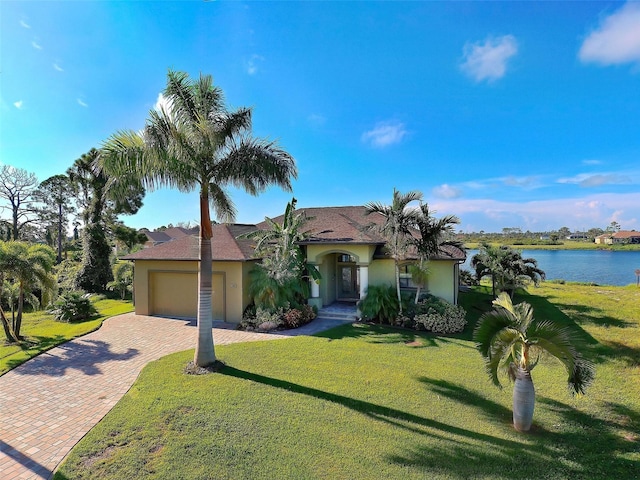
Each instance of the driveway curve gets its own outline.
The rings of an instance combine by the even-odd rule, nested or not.
[[[99,330],[56,347],[30,360],[0,377],[0,478],[4,480],[23,479],[47,479],[70,450],[94,425],[98,423],[131,387],[143,367],[150,362],[171,353],[194,348],[197,330],[193,321],[136,315],[132,313],[107,319]],[[214,325],[214,343],[219,344],[291,338],[292,333],[280,334],[255,333],[233,330],[230,325]],[[317,324],[313,330],[322,330],[328,326]],[[313,331],[300,331],[299,334],[309,334]]]

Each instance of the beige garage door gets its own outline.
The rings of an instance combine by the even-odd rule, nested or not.
[[[197,274],[189,272],[151,272],[149,280],[150,288],[150,310],[152,315],[195,318],[197,314],[197,299],[198,289]],[[224,273],[213,273],[213,296],[212,300],[213,308],[213,318],[217,320],[225,320]]]

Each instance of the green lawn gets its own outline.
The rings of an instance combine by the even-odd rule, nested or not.
[[[56,322],[52,316],[43,311],[28,313],[23,316],[22,335],[26,336],[26,341],[18,345],[10,345],[0,341],[0,375],[1,375],[39,354],[62,343],[95,330],[100,327],[106,318],[128,312],[133,311],[133,307],[130,301],[103,299],[95,302],[99,315],[87,321],[72,323]]]
[[[526,296],[540,314],[581,326],[590,344],[588,354],[597,364],[597,379],[586,396],[574,399],[567,393],[565,373],[557,361],[546,360],[533,371],[538,397],[532,432],[519,434],[511,426],[511,389],[498,390],[489,382],[468,331],[457,337],[439,337],[366,325],[344,326],[319,336],[217,347],[217,352],[227,365],[218,375],[186,376],[182,370],[194,353],[188,351],[168,356],[147,366],[128,394],[78,445],[56,475],[56,479],[104,478],[214,479],[467,479],[636,479],[640,468],[640,323],[639,312],[640,289],[625,287],[591,287],[572,285],[547,285]],[[462,296],[473,325],[483,309],[490,307],[490,297],[481,289]]]

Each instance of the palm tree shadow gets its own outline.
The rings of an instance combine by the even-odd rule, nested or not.
[[[513,443],[506,440],[486,434],[444,423],[440,421],[389,407],[384,406],[349,397],[320,390],[311,387],[307,387],[284,380],[277,379],[238,369],[227,365],[220,372],[221,374],[243,379],[288,391],[335,403],[377,420],[382,421],[407,430],[431,437],[450,438],[452,435],[486,442],[498,447],[505,447]]]
[[[489,417],[498,419],[505,424],[509,424],[512,419],[512,411],[502,405],[492,401],[466,388],[444,380],[432,379],[425,377],[419,377],[417,380],[429,386],[430,390],[439,395],[450,399],[459,403],[475,407],[485,412]]]
[[[14,370],[17,375],[44,375],[57,377],[65,375],[68,371],[74,369],[82,371],[86,375],[96,375],[101,373],[99,364],[112,361],[127,361],[140,353],[138,349],[132,348],[120,353],[111,351],[109,343],[98,340],[83,339],[61,344],[55,349],[42,353]]]

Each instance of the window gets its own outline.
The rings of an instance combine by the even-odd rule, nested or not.
[[[400,286],[402,288],[416,288],[412,280],[411,275],[409,268],[409,263],[404,265],[400,265],[399,270],[400,268],[400,276],[399,274]]]

